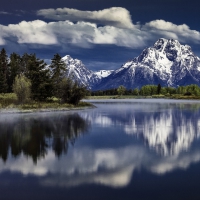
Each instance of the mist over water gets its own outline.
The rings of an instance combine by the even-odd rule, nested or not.
[[[200,105],[199,101],[153,100],[147,99],[143,100],[90,100],[97,108],[80,111],[24,114],[0,114],[0,188],[2,199],[12,199],[14,195],[16,199],[25,199],[32,196],[28,199],[41,199],[45,198],[54,199],[58,196],[73,199],[128,199],[132,198],[147,199],[160,199],[160,195],[167,199],[184,199],[200,197],[200,193],[196,185],[199,185],[200,149]]]

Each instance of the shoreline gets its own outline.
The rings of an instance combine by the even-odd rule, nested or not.
[[[175,101],[180,102],[193,102],[200,103],[200,99],[180,99],[176,98],[178,99],[172,98],[123,98],[119,99],[115,98],[111,98],[99,99],[96,98],[92,99],[92,98],[86,101],[90,103],[101,101],[102,103],[105,99],[105,103],[107,101],[126,101],[130,102],[132,101],[134,102],[139,101],[137,102],[142,101],[140,102],[146,101],[153,102],[151,101],[157,102],[161,101],[159,100],[170,102],[170,101],[173,102]]]
[[[128,101],[135,100],[167,100],[171,101],[169,100],[175,101],[173,100],[185,101],[189,101],[193,102],[200,103],[200,99],[190,98],[153,98],[149,96],[148,97],[138,98],[127,98],[124,96],[120,98],[109,98],[109,95],[106,99],[104,95],[104,98],[92,98],[92,97],[85,99],[85,102],[89,103],[90,105],[81,106],[73,107],[59,107],[51,108],[53,107],[41,108],[28,108],[26,109],[14,107],[10,108],[0,108],[0,114],[21,114],[36,113],[55,112],[65,112],[69,111],[82,110],[95,108],[97,107],[90,102],[92,101],[99,101],[106,100],[104,101],[121,100],[130,100]]]
[[[134,96],[130,95],[124,96],[126,95],[121,96],[117,96],[113,95],[114,96],[92,96],[88,97],[87,101],[88,100],[95,99],[95,100],[110,99],[122,99],[120,100],[125,99],[166,99],[171,100],[169,99],[182,100],[200,100],[200,99],[199,95],[198,97],[192,96],[174,96],[176,95],[172,96],[155,96],[157,95],[153,96]]]
[[[8,108],[6,109],[7,108],[0,109],[0,114],[20,114],[37,113],[54,112],[62,112],[69,111],[82,110],[95,108],[95,106],[93,105],[90,106],[69,108],[49,108],[33,109],[23,109],[25,110],[21,109],[13,108]]]

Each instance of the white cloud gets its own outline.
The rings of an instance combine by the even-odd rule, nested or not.
[[[4,26],[0,25],[0,45],[5,45],[6,43],[5,38],[4,40],[5,34],[4,29],[3,31]]]
[[[145,46],[145,41],[146,33],[139,30],[135,28],[131,29],[121,29],[114,27],[108,26],[104,26],[106,27],[100,27],[95,29],[95,35],[94,33],[93,43],[98,44],[114,44],[118,46],[122,46],[134,48]]]
[[[129,29],[124,29],[118,28],[111,26],[97,27],[97,25],[92,23],[86,22],[79,22],[75,23],[68,21],[63,21],[46,23],[45,21],[38,20],[27,22],[23,21],[18,24],[11,24],[7,26],[2,26],[3,35],[5,36],[1,38],[6,40],[6,38],[13,37],[17,38],[17,42],[21,44],[23,43],[36,44],[41,44],[45,45],[58,44],[61,46],[65,46],[69,44],[77,46],[84,48],[89,48],[95,44],[112,44],[114,45],[135,48],[143,46],[145,43],[142,36],[143,33],[135,28],[131,30]]]
[[[17,42],[21,44],[21,43],[38,44],[42,44],[46,45],[53,44],[57,44],[57,38],[49,28],[48,24],[46,22],[39,20],[34,20],[36,21],[31,21],[29,22],[23,21],[18,24],[11,24],[7,26],[2,26],[2,29],[4,33],[5,37],[15,37],[17,38]]]
[[[128,10],[124,8],[120,7],[114,7],[106,9],[105,9],[98,11],[83,11],[75,9],[66,8],[48,9],[43,9],[38,11],[37,14],[46,18],[50,19],[59,20],[69,20],[74,22],[78,21],[82,21],[95,22],[101,24],[114,26],[122,28],[133,28],[134,25],[132,23],[131,16]]]
[[[145,24],[142,28],[143,31],[148,31],[150,35],[151,34],[154,34],[166,37],[167,38],[171,38],[179,40],[181,42],[187,43],[188,41],[192,41],[195,43],[199,43],[200,41],[200,32],[199,32],[195,30],[191,30],[189,26],[185,24],[179,25],[173,24],[172,22],[168,22],[163,20],[155,20]]]
[[[0,45],[5,45],[5,43],[6,43],[4,39],[0,36]]]
[[[134,49],[143,48],[152,44],[160,37],[176,39],[182,43],[191,44],[200,43],[200,32],[191,29],[185,24],[181,25],[177,25],[163,20],[158,20],[152,21],[143,25],[130,26],[130,19],[129,18],[125,24],[125,14],[121,19],[120,23],[130,28],[123,28],[119,26],[110,25],[100,26],[94,23],[81,21],[76,22],[68,21],[61,21],[51,22],[47,23],[41,20],[29,21],[23,21],[18,24],[11,24],[7,26],[0,25],[0,45],[5,45],[6,41],[22,44],[29,44],[34,45],[35,43],[38,48],[43,48],[44,46],[39,45],[59,45],[60,49],[66,49],[69,45],[73,46],[77,46],[83,48],[91,48],[95,45],[114,45],[124,47],[128,47]],[[103,19],[99,16],[103,16],[100,11],[95,11],[98,13],[96,18]],[[127,25],[129,20],[129,25]]]
[[[132,22],[130,13],[127,9],[120,7],[113,7],[111,8],[98,11],[82,11],[74,9],[65,8],[51,9],[46,9],[40,10],[36,13],[39,15],[49,19],[62,20],[68,20],[72,22],[75,22],[74,26],[82,26],[82,28],[90,24],[86,22],[91,22],[95,23],[93,32],[89,36],[88,42],[96,44],[114,44],[120,46],[124,46],[134,48],[142,47],[146,46],[148,41],[156,41],[160,37],[164,37],[168,39],[176,39],[183,43],[200,43],[200,32],[195,30],[191,30],[187,24],[178,25],[162,20],[155,20],[147,23],[143,25],[138,24],[134,25]],[[80,36],[76,38],[82,38],[84,40],[85,38],[79,35]],[[99,27],[95,24],[101,24],[101,27]],[[89,35],[86,31],[84,36]],[[74,39],[74,44],[78,40]]]

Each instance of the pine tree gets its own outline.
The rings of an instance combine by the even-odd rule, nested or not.
[[[8,90],[8,78],[9,74],[8,67],[8,60],[6,52],[4,48],[3,48],[0,53],[0,93],[6,93]]]
[[[63,103],[68,103],[76,105],[80,102],[81,99],[85,97],[88,93],[86,86],[78,84],[79,83],[75,81],[75,83],[72,79],[68,78],[64,78],[61,83],[60,86],[60,90],[61,90],[59,98],[60,98]]]
[[[8,67],[9,71],[8,86],[8,92],[12,92],[13,90],[13,88],[12,87],[15,80],[16,76],[22,74],[22,71],[21,66],[22,60],[20,56],[21,55],[15,54],[17,53],[12,53],[10,56],[10,61]]]
[[[25,74],[27,78],[31,80],[31,95],[32,99],[42,101],[46,100],[46,98],[51,97],[53,88],[52,81],[50,75],[50,71],[46,67],[47,64],[44,61],[44,60],[37,59],[35,54],[30,54],[32,55],[26,55],[26,61],[25,59],[26,65],[26,70]]]
[[[53,94],[57,97],[61,96],[60,95],[60,84],[61,84],[66,72],[66,69],[65,64],[60,55],[59,54],[55,54],[53,58],[52,57],[50,66],[51,70],[51,75],[53,83],[53,92],[54,90]]]
[[[72,86],[71,93],[70,97],[68,102],[75,105],[79,105],[77,104],[81,101],[80,100],[84,98],[88,93],[86,86],[82,85],[79,85],[78,82],[75,81]]]
[[[161,86],[162,85],[158,84],[157,89],[157,94],[159,95],[161,91]]]
[[[29,62],[31,58],[32,55],[30,53],[30,55],[26,53],[22,56],[21,60],[21,64],[20,71],[22,74],[27,74],[29,69],[28,70],[29,66]]]

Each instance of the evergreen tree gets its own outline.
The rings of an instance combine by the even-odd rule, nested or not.
[[[25,53],[22,57],[21,59],[21,63],[20,72],[23,74],[28,74],[29,66],[29,61],[30,63],[31,58],[33,55]]]
[[[32,99],[36,100],[40,100],[42,101],[46,99],[47,98],[52,96],[52,93],[53,87],[49,69],[46,68],[46,64],[44,61],[44,60],[37,59],[35,54],[31,54],[31,55],[26,56],[26,61],[25,59],[26,67],[27,68],[25,74],[27,78],[31,80],[31,95]]]
[[[70,103],[76,105],[80,102],[81,99],[85,97],[88,93],[86,86],[82,85],[80,85],[76,82],[69,78],[64,78],[61,83],[60,86],[60,95],[59,97],[63,103]]]
[[[70,97],[68,102],[75,105],[79,105],[77,104],[81,101],[80,100],[84,98],[88,93],[86,86],[82,85],[79,85],[78,82],[73,82],[73,85],[72,85]]]
[[[0,93],[6,93],[8,90],[8,78],[9,74],[8,67],[8,60],[6,52],[4,48],[3,48],[0,53]]]
[[[15,54],[17,53],[12,53],[10,56],[10,62],[8,66],[9,67],[9,71],[8,86],[8,92],[12,92],[13,90],[13,88],[12,87],[15,80],[16,76],[21,74],[22,72],[21,66],[22,60],[20,56],[21,55]]]
[[[162,85],[158,84],[157,89],[157,94],[159,95],[161,91],[161,86]]]
[[[60,85],[63,79],[66,72],[66,69],[65,64],[60,55],[59,54],[55,54],[53,58],[52,57],[50,66],[51,70],[51,75],[53,82],[53,92],[54,90],[53,94],[57,97],[61,96],[60,95]]]
[[[64,103],[69,102],[72,90],[72,86],[73,84],[72,80],[68,78],[64,78],[60,84],[60,93],[59,91],[58,96],[58,97],[62,100],[60,101]]]

